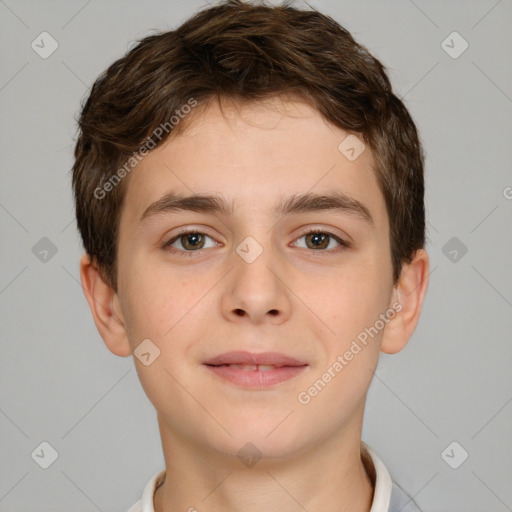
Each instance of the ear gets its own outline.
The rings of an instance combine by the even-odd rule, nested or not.
[[[91,311],[94,321],[99,333],[110,351],[116,355],[123,357],[131,355],[131,350],[125,326],[124,319],[117,294],[103,279],[96,265],[91,260],[88,254],[84,254],[80,261],[80,273],[83,290]]]
[[[429,258],[427,253],[424,249],[420,249],[416,253],[411,263],[403,265],[399,280],[393,289],[392,300],[391,304],[396,303],[394,310],[399,311],[390,319],[385,328],[381,348],[382,352],[390,354],[396,353],[404,348],[414,331],[419,320],[423,302],[428,287],[429,267]]]

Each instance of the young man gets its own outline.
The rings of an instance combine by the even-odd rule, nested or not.
[[[383,66],[333,20],[313,10],[255,5],[233,0],[203,10],[175,30],[147,37],[98,78],[82,111],[73,174],[77,221],[86,252],[81,261],[81,281],[96,325],[109,350],[123,358],[132,354],[143,389],[156,409],[166,467],[150,480],[131,512],[222,511],[298,511],[375,512],[419,510],[391,479],[380,457],[361,440],[365,398],[381,352],[396,353],[405,346],[417,324],[428,283],[428,256],[425,250],[423,156],[415,125],[401,101],[393,93]]]

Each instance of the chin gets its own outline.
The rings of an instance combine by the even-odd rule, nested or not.
[[[219,450],[238,456],[240,449],[244,455],[244,446],[246,451],[254,450],[255,454],[268,458],[283,458],[290,457],[299,452],[306,450],[311,441],[308,435],[308,429],[303,425],[297,425],[291,418],[293,414],[286,418],[289,411],[285,414],[281,413],[277,421],[273,415],[265,418],[261,415],[245,416],[233,421],[233,418],[225,424],[227,429],[233,437],[224,436],[216,439],[220,442]],[[317,425],[311,434],[312,438],[318,430]]]

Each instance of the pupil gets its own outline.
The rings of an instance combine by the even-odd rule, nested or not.
[[[327,235],[320,233],[314,233],[311,235],[311,240],[314,246],[317,247],[325,245],[325,243],[324,242],[328,235]]]
[[[197,247],[197,246],[200,242],[201,235],[197,233],[191,233],[186,235],[186,244],[184,245],[191,247]]]

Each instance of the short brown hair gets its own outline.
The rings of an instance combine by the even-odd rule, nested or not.
[[[355,41],[349,32],[331,18],[314,10],[299,10],[287,2],[279,6],[253,4],[239,0],[225,0],[218,5],[201,10],[175,30],[163,32],[146,37],[99,76],[81,110],[72,179],[78,228],[86,251],[97,264],[106,282],[117,292],[116,262],[120,216],[128,179],[121,179],[130,169],[117,173],[147,142],[184,105],[193,100],[203,107],[215,98],[254,101],[277,95],[293,94],[304,99],[335,125],[360,136],[371,149],[376,163],[376,177],[385,201],[390,223],[390,247],[393,266],[393,282],[397,283],[403,263],[412,261],[415,252],[425,245],[423,153],[415,125],[403,103],[393,92],[384,67],[366,48]],[[166,130],[157,145],[185,128],[186,124],[182,121]]]

